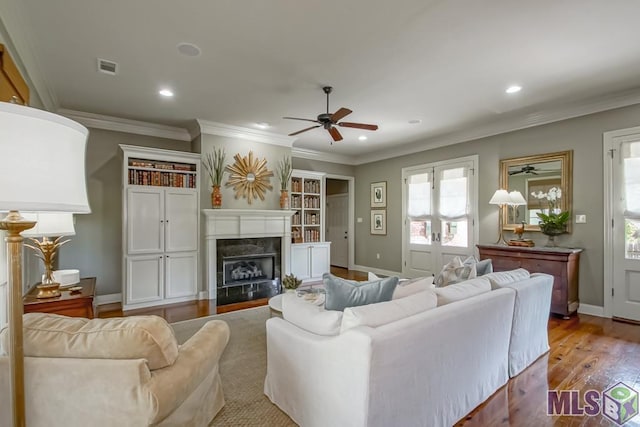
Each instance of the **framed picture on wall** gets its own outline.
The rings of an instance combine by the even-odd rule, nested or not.
[[[381,210],[371,210],[371,221],[370,225],[371,229],[371,234],[376,235],[386,235],[386,209]]]
[[[381,182],[371,183],[371,208],[386,208],[386,180]]]

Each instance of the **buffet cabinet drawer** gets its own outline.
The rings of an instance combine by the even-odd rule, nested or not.
[[[572,314],[576,313],[579,305],[578,291],[579,283],[579,259],[582,249],[572,248],[523,247],[496,245],[478,245],[480,260],[491,258],[494,271],[504,271],[523,268],[532,273],[546,273],[554,276],[551,307],[551,313],[562,315],[566,318]]]

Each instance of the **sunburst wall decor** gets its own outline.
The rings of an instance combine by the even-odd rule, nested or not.
[[[226,186],[232,186],[235,193],[236,200],[241,197],[246,198],[250,205],[253,199],[259,198],[264,201],[265,200],[264,193],[273,188],[270,183],[270,178],[274,173],[266,168],[266,159],[259,160],[253,156],[253,152],[251,150],[247,156],[241,157],[239,153],[234,155],[235,161],[233,165],[227,165],[226,170],[230,173]]]

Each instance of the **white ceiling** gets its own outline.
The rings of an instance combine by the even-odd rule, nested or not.
[[[250,128],[257,122],[271,123],[270,133],[287,134],[307,127],[307,123],[281,119],[285,116],[313,118],[326,110],[322,86],[332,85],[331,112],[343,106],[355,111],[343,120],[379,124],[378,132],[340,128],[345,141],[331,145],[327,131],[316,129],[297,136],[293,147],[350,156],[356,163],[393,153],[408,152],[597,110],[640,102],[640,34],[638,27],[640,0],[386,0],[327,0],[320,2],[285,0],[55,0],[2,0],[4,11],[11,9],[21,25],[2,19],[19,53],[28,47],[37,70],[56,107],[181,127],[197,119]],[[111,76],[97,72],[96,57],[118,62],[119,75]],[[183,41],[199,45],[203,53],[196,58],[179,54],[176,46]],[[156,92],[167,85],[175,91],[174,99],[162,99]],[[514,82],[523,86],[522,92],[510,96],[503,91]],[[370,138],[365,142],[357,140],[362,133]],[[411,119],[423,120],[419,125],[407,123]]]

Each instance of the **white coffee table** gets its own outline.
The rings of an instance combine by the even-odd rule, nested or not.
[[[282,302],[283,294],[279,294],[269,299],[268,303],[270,310],[270,317],[282,317]]]

